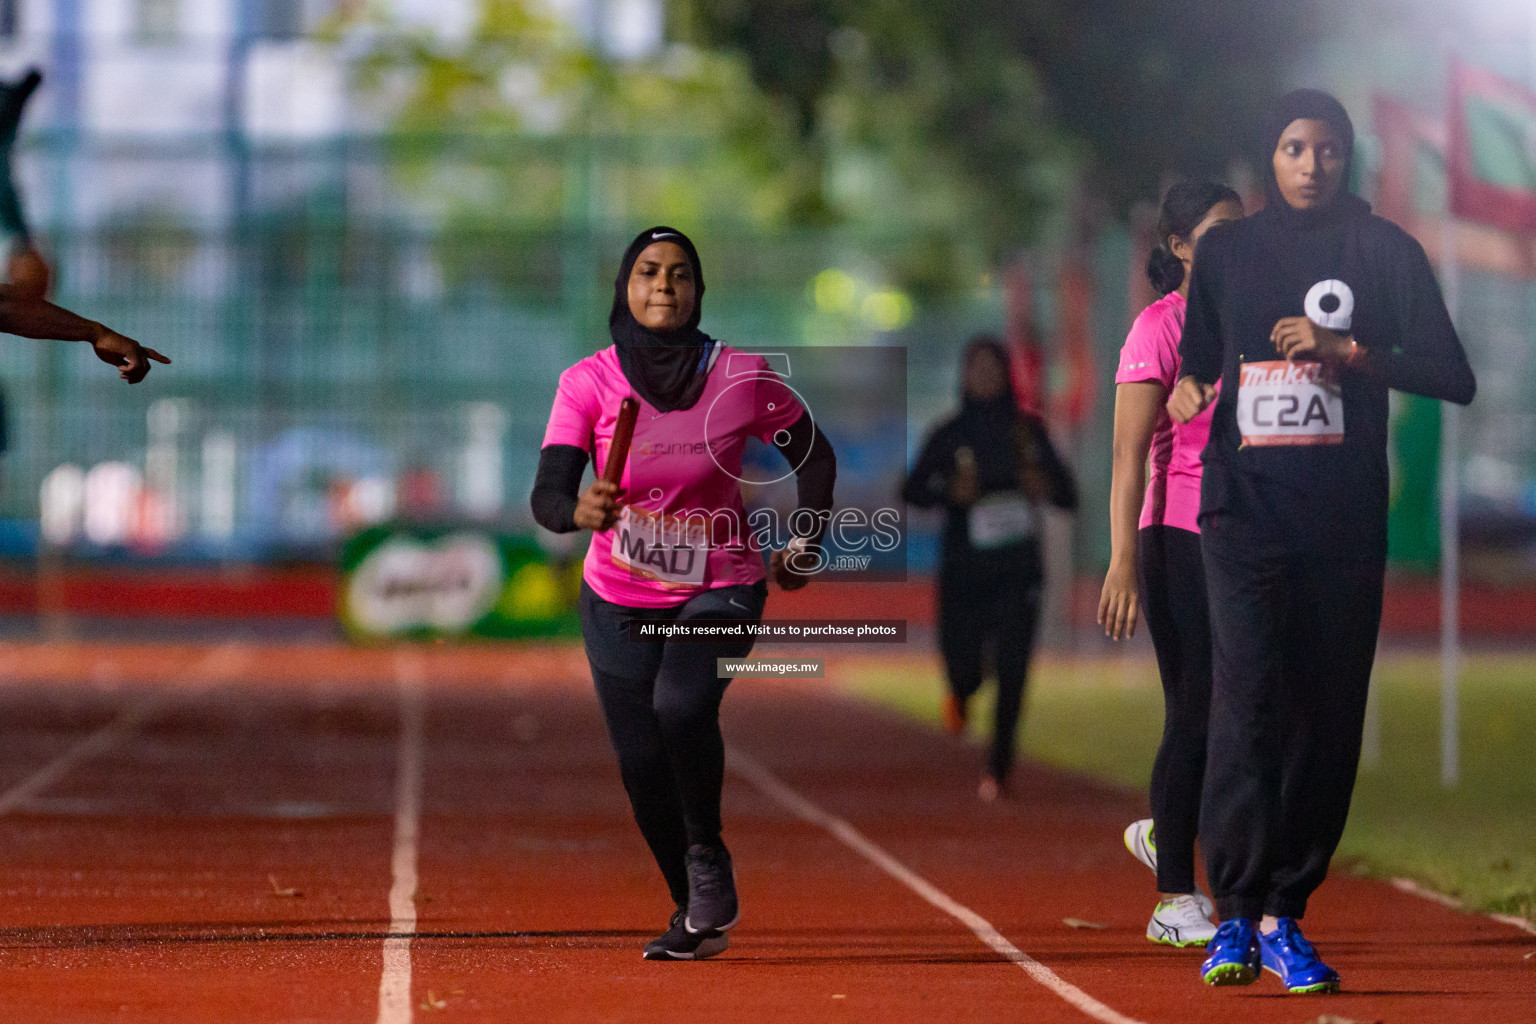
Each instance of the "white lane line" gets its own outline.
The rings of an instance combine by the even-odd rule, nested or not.
[[[728,764],[731,770],[757,789],[802,819],[823,829],[935,907],[961,922],[992,950],[1018,966],[1031,978],[1088,1016],[1105,1024],[1142,1024],[1095,999],[1016,947],[987,920],[952,898],[909,868],[846,821],[822,809],[791,788],[760,763],[736,749],[728,748]]]
[[[116,718],[80,740],[53,760],[0,795],[0,816],[17,810],[59,782],[81,763],[105,752],[134,732],[140,725],[180,696],[172,690],[152,695],[128,707]],[[205,684],[237,673],[250,659],[250,652],[239,643],[228,643],[219,646],[191,666],[171,678],[168,686],[181,687],[194,680]]]
[[[1400,891],[1431,901],[1453,910],[1463,910],[1463,904],[1459,899],[1422,886],[1411,879],[1405,878],[1395,878],[1390,881],[1392,886]]]
[[[1487,915],[1494,921],[1511,926],[1536,936],[1536,924],[1524,918],[1500,913],[1492,913]]]
[[[395,662],[400,724],[397,753],[396,801],[392,861],[392,884],[389,895],[391,920],[388,937],[384,941],[377,1024],[410,1024],[413,1018],[411,995],[412,971],[410,945],[416,926],[417,857],[422,789],[422,758],[425,692],[425,673],[418,656],[401,652]]]
[[[1437,891],[1408,878],[1395,878],[1390,881],[1392,886],[1402,892],[1420,897],[1454,910],[1466,911],[1465,904],[1460,899]],[[1483,915],[1492,920],[1521,930],[1536,936],[1536,924],[1519,916],[1497,913],[1491,913]]]

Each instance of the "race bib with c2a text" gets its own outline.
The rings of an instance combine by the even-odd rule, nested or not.
[[[1237,418],[1243,446],[1328,445],[1343,443],[1345,433],[1344,410],[1339,382],[1325,373],[1323,364],[1314,362],[1262,361],[1245,363],[1241,366],[1237,402]]]

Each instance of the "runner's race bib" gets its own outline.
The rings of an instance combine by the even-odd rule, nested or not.
[[[1310,445],[1342,444],[1345,431],[1343,402],[1339,382],[1325,376],[1321,362],[1264,361],[1244,363],[1240,368],[1237,416],[1243,446]]]
[[[706,524],[698,519],[684,521],[675,517],[624,505],[615,525],[611,551],[612,563],[636,577],[675,586],[696,586],[703,584],[709,548]]]
[[[991,494],[981,499],[970,508],[968,518],[969,535],[972,546],[983,551],[1024,542],[1036,533],[1035,513],[1031,505],[1018,491],[1008,491]]]

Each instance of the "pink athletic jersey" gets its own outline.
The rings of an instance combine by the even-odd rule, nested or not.
[[[635,394],[624,374],[613,345],[580,361],[562,374],[543,443],[578,446],[593,456],[598,473],[605,464],[622,398],[635,397],[641,406],[621,483],[621,517],[612,529],[594,533],[584,563],[583,578],[602,600],[631,607],[672,607],[709,588],[755,583],[765,577],[760,547],[747,521],[740,487],[743,451],[749,435],[771,445],[777,433],[791,427],[804,413],[800,400],[763,357],[716,344],[702,395],[691,409],[662,413]]]
[[[1201,456],[1210,434],[1214,403],[1188,424],[1175,423],[1164,408],[1159,409],[1151,444],[1150,463],[1151,469],[1139,526],[1164,525],[1197,532],[1202,469]],[[1136,319],[1121,350],[1116,384],[1157,381],[1171,392],[1178,379],[1180,366],[1179,345],[1186,312],[1186,299],[1174,291],[1148,306]]]

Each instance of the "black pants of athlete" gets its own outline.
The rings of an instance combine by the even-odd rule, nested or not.
[[[1161,893],[1182,894],[1195,892],[1194,864],[1203,782],[1206,770],[1208,725],[1212,685],[1212,645],[1209,609],[1199,533],[1161,525],[1139,530],[1137,560],[1143,614],[1154,645],[1165,701],[1163,733],[1151,775],[1150,796],[1156,835],[1158,888]]]
[[[1294,551],[1255,543],[1214,516],[1202,523],[1202,543],[1213,626],[1214,676],[1200,833],[1207,871],[1221,917],[1304,916],[1308,898],[1322,882],[1344,828],[1358,765],[1365,706],[1381,616],[1384,558],[1347,551]]]
[[[717,658],[744,658],[752,648],[751,640],[702,643],[630,640],[630,623],[706,619],[760,621],[767,596],[766,581],[754,585],[717,588],[705,592],[678,606],[660,609],[634,608],[604,601],[583,583],[580,604],[585,645],[597,692],[635,819],[677,905],[684,908],[689,900],[685,855],[690,844],[714,845],[720,843],[724,747],[717,714],[729,679],[717,678]]]
[[[1024,571],[1004,554],[990,559],[978,554],[962,560],[956,559],[941,565],[938,606],[940,647],[951,691],[963,704],[983,685],[989,649],[997,679],[997,697],[988,773],[999,782],[1006,782],[1015,761],[1015,741],[1029,665],[1037,630],[1041,591],[1039,574]]]

